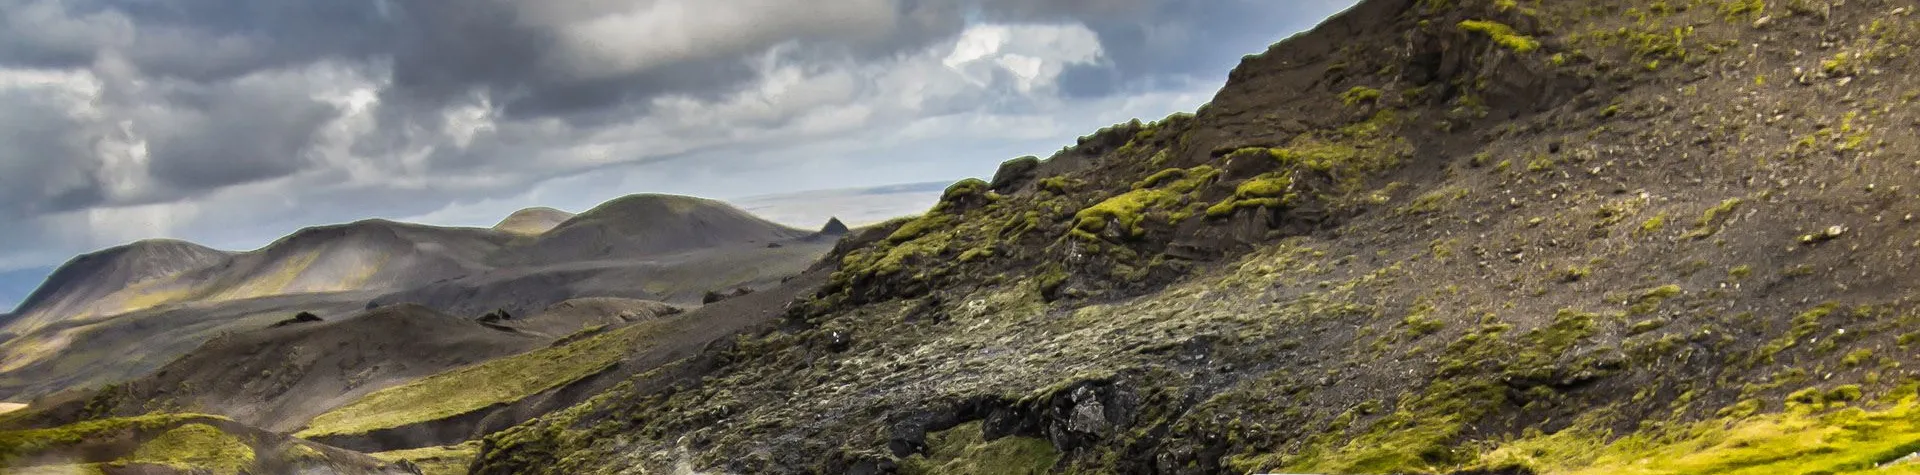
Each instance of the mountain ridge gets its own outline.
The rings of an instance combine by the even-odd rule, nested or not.
[[[772,284],[781,272],[796,272],[831,244],[796,242],[791,246],[768,248],[769,244],[805,237],[806,233],[758,219],[720,201],[644,194],[618,199],[564,221],[560,239],[595,241],[593,252],[548,251],[547,233],[528,236],[488,228],[442,227],[375,219],[303,228],[252,251],[226,253],[179,241],[145,241],[79,257],[41,295],[76,295],[74,309],[36,305],[1,325],[0,353],[8,356],[0,371],[0,395],[23,399],[86,383],[102,383],[148,370],[196,346],[198,341],[218,333],[212,328],[245,329],[259,321],[275,322],[302,311],[320,312],[323,317],[345,316],[355,301],[371,306],[408,302],[425,303],[470,319],[501,307],[527,313],[575,297],[651,298],[696,304],[703,291]],[[146,248],[201,250],[183,264],[154,266],[134,279],[86,281],[95,274],[82,268],[105,257],[140,254]],[[78,341],[88,345],[140,345],[149,349],[140,358],[94,363],[112,366],[84,375],[82,362],[102,360],[93,351],[66,351]],[[188,325],[155,332],[141,321]],[[724,262],[735,267],[723,273],[698,270]],[[79,291],[56,292],[66,282]],[[643,287],[626,284],[641,279],[651,282]],[[490,298],[475,298],[483,288]],[[129,315],[140,321],[115,321]]]

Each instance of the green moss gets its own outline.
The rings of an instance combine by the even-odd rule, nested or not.
[[[1203,167],[1191,171],[1187,169],[1175,168],[1166,169],[1155,173],[1131,185],[1131,189],[1135,190],[1155,188],[1181,180],[1187,179],[1194,173],[1211,173],[1212,167]]]
[[[887,240],[892,243],[900,243],[912,240],[941,228],[950,227],[954,220],[952,216],[935,211],[924,214],[905,223],[888,236]]]
[[[1676,284],[1669,284],[1648,290],[1639,295],[1628,309],[1627,313],[1631,315],[1639,315],[1651,313],[1658,308],[1660,304],[1673,297],[1680,295],[1684,290]]]
[[[1826,412],[1813,411],[1809,405],[1775,414],[1752,415],[1750,410],[1724,412],[1731,415],[1715,420],[1639,432],[1602,445],[1599,437],[1569,437],[1561,443],[1541,443],[1541,437],[1506,443],[1506,447],[1526,447],[1533,456],[1518,464],[1542,473],[1581,475],[1654,475],[1721,474],[1729,475],[1914,473],[1915,467],[1904,465],[1883,468],[1879,466],[1920,450],[1920,411],[1916,411],[1912,395],[1889,408],[1871,411],[1855,407]],[[1837,390],[1842,398],[1857,398],[1857,387]],[[1804,400],[1827,399],[1817,391],[1799,396]]]
[[[1280,173],[1269,173],[1243,182],[1237,186],[1233,195],[1209,207],[1205,212],[1208,217],[1218,218],[1228,216],[1241,209],[1248,209],[1261,207],[1278,208],[1287,204],[1293,198],[1289,192],[1292,185],[1292,176]]]
[[[478,453],[479,442],[469,442],[451,446],[441,446],[373,453],[369,454],[379,460],[390,463],[409,461],[422,469],[423,475],[463,475],[467,473],[468,466]]]
[[[442,373],[406,384],[377,391],[346,405],[320,415],[296,435],[305,438],[362,433],[447,418],[518,400],[596,374],[617,363],[639,341],[656,336],[666,327],[663,322],[644,322],[560,346],[545,348]]]
[[[1828,302],[1795,316],[1792,320],[1792,326],[1787,333],[1755,349],[1749,361],[1749,365],[1765,362],[1771,362],[1776,354],[1794,346],[1821,330],[1821,321],[1839,307],[1838,303]]]
[[[130,462],[163,465],[183,470],[203,470],[218,475],[242,473],[254,464],[255,454],[251,447],[237,438],[209,425],[197,423],[190,423],[181,425],[158,436],[141,445],[126,461]]]
[[[1095,241],[1100,240],[1099,234],[1106,231],[1109,222],[1118,223],[1123,229],[1123,236],[1136,238],[1144,235],[1145,229],[1142,225],[1150,212],[1160,212],[1170,215],[1179,213],[1176,209],[1188,195],[1201,185],[1213,179],[1219,172],[1210,166],[1202,165],[1191,169],[1162,171],[1139,184],[1146,186],[1107,199],[1076,213],[1073,235],[1084,240]]]
[[[1843,357],[1842,362],[1843,366],[1851,367],[1858,366],[1864,363],[1869,362],[1873,355],[1873,350],[1864,348],[1850,352]]]
[[[1351,107],[1363,104],[1375,102],[1383,96],[1382,90],[1364,86],[1356,86],[1341,94],[1340,97],[1344,104]]]
[[[1747,265],[1740,265],[1730,269],[1728,272],[1729,277],[1737,280],[1740,279],[1744,279],[1750,276],[1752,272],[1751,266]]]
[[[1424,311],[1416,311],[1403,318],[1402,323],[1410,334],[1417,337],[1436,333],[1445,327],[1445,322],[1430,315],[1431,309]]]
[[[1839,386],[1827,393],[1825,398],[1829,401],[1840,402],[1850,402],[1860,400],[1863,394],[1862,390],[1858,385],[1849,384]]]
[[[1064,176],[1055,176],[1042,179],[1039,183],[1041,190],[1057,195],[1065,195],[1069,193],[1076,187],[1076,183],[1072,180]]]
[[[1470,189],[1463,187],[1447,187],[1423,194],[1417,197],[1408,204],[1397,211],[1403,214],[1422,214],[1442,211],[1449,205],[1470,195]]]
[[[1638,234],[1643,236],[1655,234],[1664,229],[1668,218],[1668,214],[1663,212],[1643,222],[1638,229]]]
[[[1502,46],[1514,52],[1523,54],[1533,52],[1540,47],[1539,41],[1529,36],[1518,34],[1512,27],[1502,23],[1486,20],[1464,20],[1457,25],[1467,31],[1486,35]]]
[[[907,475],[1036,475],[1048,473],[1062,456],[1046,439],[1012,436],[1004,437],[990,441],[983,439],[982,422],[974,421],[944,431],[927,434],[928,449],[925,454],[915,454],[902,461],[900,473]]]
[[[0,431],[0,464],[14,458],[80,443],[94,438],[127,431],[150,431],[193,421],[226,420],[222,417],[197,414],[153,414],[135,417],[88,420],[68,425],[51,428],[14,431]]]
[[[954,183],[944,190],[941,200],[945,202],[971,196],[983,195],[990,186],[986,181],[976,178],[967,178]]]

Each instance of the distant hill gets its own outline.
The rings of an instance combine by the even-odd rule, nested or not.
[[[112,413],[131,417],[161,406],[189,408],[193,411],[215,413],[271,430],[285,431],[322,412],[381,388],[450,369],[536,348],[554,338],[505,328],[493,328],[470,319],[443,314],[416,304],[387,306],[331,320],[304,322],[283,319],[282,324],[214,339],[145,377],[128,382],[104,399],[90,396],[85,400],[95,408],[112,407]],[[80,404],[72,404],[70,410],[81,410]],[[50,408],[56,417],[63,409]]]
[[[802,237],[808,233],[765,220],[720,201],[674,195],[640,194],[615,199],[571,218],[542,234],[533,243],[513,251],[512,257],[522,262],[556,263],[665,254],[696,249],[748,243],[765,243]]]
[[[144,306],[145,302],[132,295],[120,293],[184,271],[206,267],[228,258],[230,254],[188,242],[173,240],[146,240],[78,256],[59,267],[12,312],[20,317],[18,321],[11,322],[7,328],[24,330],[46,324],[50,318],[68,318],[78,315],[98,315]]]
[[[497,309],[527,314],[576,297],[640,298],[696,305],[704,291],[767,287],[810,266],[832,244],[802,239],[812,234],[766,221],[719,201],[666,195],[636,195],[613,200],[578,216],[540,207],[516,212],[493,229],[441,227],[377,220],[303,229],[256,250],[231,254],[179,241],[144,241],[83,256],[60,268],[10,321],[0,319],[0,400],[24,399],[66,389],[123,380],[152,370],[220,333],[255,329],[304,310],[332,319],[372,306],[414,302],[467,320]],[[135,355],[112,356],[125,348],[141,348]]]
[[[541,207],[521,209],[513,213],[491,228],[491,229],[518,235],[539,235],[576,216],[572,213],[551,208]]]
[[[200,414],[155,414],[132,417],[97,419],[59,427],[9,429],[0,426],[0,457],[8,474],[147,474],[320,473],[344,475],[400,475],[418,472],[401,465],[387,462],[367,455],[258,429],[223,417]]]

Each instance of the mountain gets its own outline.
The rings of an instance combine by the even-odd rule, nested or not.
[[[498,231],[519,235],[533,236],[541,234],[572,218],[575,214],[551,208],[541,207],[535,207],[520,210],[513,213],[491,228]]]
[[[75,257],[58,268],[14,310],[19,319],[8,323],[8,329],[26,330],[48,323],[48,318],[107,314],[142,305],[139,298],[124,290],[137,288],[180,272],[211,265],[229,257],[228,253],[177,240],[144,240]]]
[[[1316,28],[1243,60],[1211,102],[1194,113],[1106,128],[1047,158],[1012,159],[994,179],[955,182],[926,214],[846,236],[791,301],[760,307],[777,314],[682,359],[626,368],[631,377],[580,403],[483,437],[470,469],[479,474],[657,471],[748,473],[1476,473],[1893,473],[1913,470],[1920,433],[1913,423],[1919,289],[1911,279],[1920,139],[1907,132],[1920,120],[1913,2],[1367,0]]]
[[[0,353],[0,399],[20,401],[65,390],[128,380],[154,370],[219,334],[263,328],[302,311],[330,320],[348,317],[363,309],[409,302],[468,319],[496,310],[529,314],[566,300],[583,297],[638,298],[697,305],[703,292],[741,287],[764,288],[804,269],[829,249],[832,243],[797,240],[808,234],[764,221],[717,201],[658,195],[638,195],[616,200],[566,220],[550,231],[530,237],[494,229],[438,227],[378,220],[303,229],[254,251],[229,254],[175,241],[147,241],[78,258],[61,269],[15,317],[0,327]],[[559,217],[553,212],[529,210],[516,213],[506,223]],[[134,355],[121,353],[128,347],[142,348]]]
[[[817,233],[821,235],[836,236],[843,235],[851,231],[847,226],[836,217],[832,217]]]
[[[612,200],[571,218],[542,234],[532,243],[514,250],[513,256],[527,262],[558,263],[665,254],[731,244],[766,243],[802,237],[807,233],[761,219],[720,201],[674,195],[640,194]]]
[[[0,314],[9,313],[28,297],[27,296],[49,277],[56,268],[50,267],[37,267],[4,271],[0,271],[0,310]]]

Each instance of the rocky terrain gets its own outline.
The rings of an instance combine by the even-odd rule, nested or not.
[[[1894,1],[1537,2],[1372,0],[1243,62],[1211,103],[1194,114],[1110,127],[1049,158],[1012,160],[993,179],[956,183],[930,213],[846,242],[827,259],[833,275],[774,322],[692,359],[717,365],[697,378],[640,377],[591,401],[485,438],[474,473],[637,473],[681,467],[735,473],[1835,473],[1920,471],[1902,462],[1920,443],[1908,420],[1916,386],[1906,345],[1916,328],[1910,286],[1916,110],[1913,4]]]
[[[492,266],[652,255],[658,263],[815,247],[826,255],[695,293],[648,292],[670,304],[709,303],[679,314],[631,312],[593,301],[560,302],[538,294],[554,284],[490,268],[369,301],[427,301],[501,311],[466,328],[510,348],[524,337],[544,340],[537,348],[456,367],[331,403],[298,425],[275,425],[305,446],[345,451],[331,462],[375,469],[465,474],[856,473],[1776,474],[1920,473],[1920,313],[1909,252],[1920,246],[1920,25],[1910,0],[1366,0],[1310,31],[1245,58],[1204,108],[1100,130],[1059,153],[1009,160],[991,177],[949,185],[926,214],[847,231],[838,237],[751,225],[750,215],[698,205],[698,200],[620,199],[473,261]],[[161,457],[74,448],[127,437],[54,435],[128,425],[111,391],[79,391],[0,417],[0,461],[148,464]],[[348,323],[295,322],[205,349]],[[536,307],[489,286],[518,283]],[[644,287],[646,278],[613,272],[594,275]],[[688,267],[689,276],[743,265]],[[387,311],[432,312],[379,305],[361,320]]]

